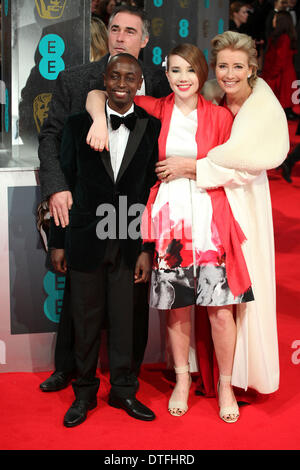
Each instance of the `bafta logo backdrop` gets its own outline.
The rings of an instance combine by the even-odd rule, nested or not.
[[[33,105],[33,113],[37,132],[39,133],[45,120],[48,116],[50,102],[52,97],[52,93],[42,93],[40,94],[34,98]]]
[[[164,62],[166,56],[171,49],[178,44],[186,42],[196,44],[205,54],[207,61],[210,61],[210,41],[216,34],[224,32],[228,27],[229,0],[145,0],[145,7],[148,15],[151,20],[151,34],[149,43],[144,52],[144,59],[147,64],[161,66]]]
[[[67,0],[35,0],[36,7],[38,13],[41,18],[50,20],[52,19],[54,20],[62,17]]]

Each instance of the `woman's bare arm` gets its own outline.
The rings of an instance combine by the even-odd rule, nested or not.
[[[93,90],[88,93],[86,104],[86,109],[90,115],[93,120],[93,124],[92,124],[88,133],[86,141],[88,145],[92,148],[97,151],[101,151],[105,148],[109,150],[108,136],[108,132],[105,111],[105,104],[107,95],[105,91],[97,90]]]

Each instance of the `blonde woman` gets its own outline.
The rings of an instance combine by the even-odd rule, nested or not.
[[[286,116],[280,104],[270,88],[262,79],[257,77],[257,67],[255,43],[248,35],[228,31],[212,39],[212,63],[215,69],[217,82],[225,95],[220,104],[230,111],[234,119],[230,138],[226,143],[209,151],[206,159],[197,161],[197,186],[205,189],[220,187],[224,188],[235,218],[240,225],[246,237],[243,249],[253,288],[254,301],[236,306],[236,317],[234,321],[231,308],[220,319],[210,317],[211,322],[217,321],[220,326],[220,333],[224,338],[223,349],[217,349],[214,337],[215,350],[219,365],[230,348],[232,360],[226,361],[227,377],[220,384],[219,393],[233,393],[232,384],[245,390],[250,387],[265,395],[274,392],[279,388],[279,369],[277,336],[273,222],[268,180],[266,170],[279,166],[285,158],[289,149],[289,137]],[[203,356],[203,344],[208,338],[203,335],[204,328],[203,317],[196,316],[196,335],[198,344],[202,344],[201,356]],[[207,371],[207,366],[199,355],[200,368]],[[203,381],[209,383],[208,373],[203,373]],[[202,384],[205,393],[205,383]]]
[[[107,29],[103,21],[96,17],[92,17],[91,20],[90,31],[91,29],[91,35],[90,58],[90,62],[98,61],[105,55],[108,53],[108,36]]]

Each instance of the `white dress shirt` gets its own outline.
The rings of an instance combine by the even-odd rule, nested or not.
[[[113,170],[115,182],[123,159],[124,154],[127,144],[130,131],[124,124],[121,124],[119,128],[115,130],[112,129],[110,121],[110,114],[114,114],[121,117],[125,117],[129,114],[134,112],[134,105],[123,115],[120,114],[113,110],[109,106],[107,101],[106,105],[109,139],[109,145],[111,161],[111,165]]]
[[[292,18],[294,27],[296,26],[297,22],[297,18],[295,10],[288,8],[287,9],[287,10],[290,14]]]

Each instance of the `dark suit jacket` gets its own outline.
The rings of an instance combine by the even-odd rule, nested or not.
[[[108,54],[99,61],[80,66],[74,67],[60,73],[57,79],[54,93],[51,102],[48,118],[45,122],[39,137],[39,148],[38,153],[40,161],[40,170],[39,174],[43,200],[47,199],[53,193],[69,189],[63,173],[60,168],[59,155],[59,151],[63,127],[68,115],[80,112],[84,110],[88,92],[94,88],[104,89],[103,76],[109,56]],[[145,81],[146,94],[155,97],[167,96],[171,91],[163,70],[141,64]]]
[[[50,232],[49,247],[65,248],[68,267],[82,271],[88,271],[97,267],[103,258],[106,249],[107,239],[102,240],[97,237],[96,230],[97,224],[102,220],[107,218],[107,213],[96,216],[97,208],[102,204],[108,204],[115,210],[116,232],[120,242],[121,252],[128,266],[134,267],[138,256],[142,249],[142,242],[140,236],[136,239],[119,236],[119,217],[125,222],[125,230],[139,214],[127,217],[129,207],[135,204],[146,205],[151,187],[156,182],[155,165],[158,158],[158,140],[161,124],[157,119],[147,114],[142,108],[135,106],[135,111],[138,117],[134,131],[130,132],[128,142],[116,182],[115,183],[108,151],[100,153],[93,150],[86,144],[86,135],[92,121],[87,111],[70,117],[65,125],[61,147],[60,162],[68,185],[73,195],[73,205],[70,212],[70,225],[65,229],[54,227],[53,218]],[[138,227],[138,236],[141,228]],[[120,205],[120,196],[122,200]]]

